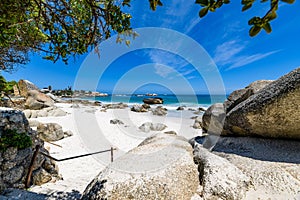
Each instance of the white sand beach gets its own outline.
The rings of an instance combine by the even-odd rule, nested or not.
[[[97,106],[86,106],[82,105],[78,108],[72,108],[72,104],[58,103],[55,105],[69,113],[65,116],[61,117],[42,117],[34,119],[40,122],[47,123],[53,122],[61,125],[64,131],[71,130],[74,135],[58,141],[54,143],[61,146],[61,147],[45,142],[46,148],[49,148],[50,155],[58,159],[62,159],[85,154],[109,149],[113,147],[118,149],[114,151],[114,159],[116,159],[121,155],[140,144],[147,137],[158,132],[152,131],[145,133],[137,128],[146,122],[163,123],[168,127],[162,132],[169,131],[175,131],[178,135],[182,135],[188,139],[202,134],[201,129],[196,129],[192,128],[194,120],[189,118],[194,115],[190,110],[178,111],[172,111],[174,115],[160,116],[154,116],[151,112],[143,113],[131,112],[130,108],[122,109],[109,109],[105,112],[101,111],[101,107]],[[59,172],[62,176],[63,180],[48,183],[41,186],[34,186],[29,190],[38,193],[50,195],[57,192],[70,193],[82,193],[90,181],[102,170],[110,163],[110,151],[105,153],[57,162]],[[110,124],[111,119],[120,119],[124,124]],[[181,115],[185,117],[177,117]],[[177,112],[175,117],[174,112]]]

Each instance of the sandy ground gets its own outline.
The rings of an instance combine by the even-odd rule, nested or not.
[[[166,116],[154,116],[151,112],[143,113],[132,112],[129,108],[125,109],[112,109],[102,113],[100,107],[85,106],[81,105],[80,108],[71,108],[71,104],[64,104],[60,103],[55,105],[69,113],[66,117],[42,117],[35,120],[45,123],[53,122],[61,125],[64,131],[70,130],[73,132],[73,136],[61,140],[54,143],[63,146],[59,147],[45,142],[45,146],[50,149],[50,155],[58,159],[66,158],[109,149],[113,147],[118,149],[114,153],[114,159],[122,155],[142,142],[147,137],[156,133],[152,131],[148,133],[144,133],[137,128],[146,122],[159,123],[167,124],[167,128],[163,131],[176,131],[178,135],[181,135],[189,139],[196,136],[201,135],[201,130],[192,128],[194,121],[190,117],[195,115],[190,111],[172,111]],[[70,194],[70,200],[72,195],[78,197],[84,190],[90,181],[102,170],[110,163],[110,152],[57,162],[58,167],[63,179],[52,183],[48,183],[41,186],[30,187],[30,191],[42,194],[53,195],[57,193],[61,193]],[[111,119],[120,119],[124,124],[122,125],[109,124]]]

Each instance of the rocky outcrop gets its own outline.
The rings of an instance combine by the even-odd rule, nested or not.
[[[243,89],[237,90],[231,93],[228,97],[226,101],[224,102],[226,111],[228,113],[229,111],[240,103],[244,101],[254,94],[256,93],[265,87],[269,84],[273,82],[274,81],[268,80],[260,80],[252,83]]]
[[[28,97],[27,98],[25,104],[25,108],[33,110],[36,110],[41,109],[46,107],[50,107],[54,105],[54,101],[48,96],[47,95],[40,92],[36,90],[31,90],[27,92]]]
[[[160,123],[155,123],[148,122],[144,123],[138,128],[142,131],[147,133],[151,131],[161,131],[167,128],[168,127],[164,124]]]
[[[201,183],[203,187],[203,193],[204,199],[208,199],[213,193],[216,198],[223,199],[297,199],[297,195],[300,194],[300,141],[287,140],[244,137],[220,137],[214,147],[212,152],[209,152],[200,145],[204,144],[205,138],[196,138],[195,153],[195,161],[199,164],[199,168]]]
[[[185,109],[185,106],[180,106],[175,110],[180,111],[181,111]]]
[[[115,104],[106,104],[102,105],[102,108],[105,109],[124,109],[128,107],[128,105],[123,103],[117,103]]]
[[[154,109],[152,109],[152,114],[154,115],[163,116],[167,114],[167,109],[162,107],[163,106],[158,106]]]
[[[66,112],[59,108],[55,107],[50,107],[39,110],[31,110],[27,109],[23,111],[25,115],[28,119],[30,118],[47,117],[55,117],[66,116],[67,114]]]
[[[196,164],[198,164],[199,175],[200,183],[203,187],[203,195],[204,199],[225,199],[223,200],[231,199],[235,200],[244,199],[246,195],[246,191],[248,191],[251,185],[250,178],[243,174],[243,173],[240,169],[233,165],[227,160],[209,152],[207,149],[197,144],[194,148],[194,160]]]
[[[146,104],[163,104],[163,102],[164,102],[162,98],[156,97],[154,98],[147,98],[143,99],[143,102]]]
[[[144,105],[136,105],[132,106],[131,111],[136,112],[148,112],[148,109],[151,107],[147,104],[142,104]]]
[[[203,127],[202,122],[202,118],[203,117],[199,116],[197,118],[196,116],[194,123],[192,127],[195,129],[202,129],[202,125]]]
[[[121,157],[111,164],[96,177],[87,187],[82,197],[82,200],[109,199],[147,199],[151,200],[158,199],[190,199],[195,193],[199,184],[198,174],[197,169],[193,161],[192,148],[184,138],[175,135],[159,134],[147,139],[138,146]]]
[[[222,103],[216,103],[209,107],[205,112],[202,117],[202,127],[203,131],[208,132],[211,134],[213,134],[220,135],[222,130],[223,130],[223,126],[226,114],[225,111],[224,104]]]
[[[46,124],[40,123],[37,127],[37,131],[39,138],[40,138],[44,141],[57,141],[64,138],[64,133],[61,126],[59,124],[55,123],[44,123]]]
[[[28,96],[28,92],[31,90],[35,90],[39,91],[39,88],[36,86],[31,82],[27,80],[19,80],[18,85],[16,89],[18,88],[19,90],[19,94],[24,97],[27,97]]]
[[[123,125],[124,124],[121,120],[117,119],[112,119],[114,120],[110,120],[110,124],[114,124]]]
[[[21,148],[22,144],[19,149],[18,147],[10,146],[2,151],[0,153],[0,192],[4,189],[9,187],[20,188],[24,188],[29,166],[32,158],[35,146],[37,145],[41,146],[40,150],[47,154],[48,152],[43,146],[43,142],[37,137],[37,133],[30,128],[28,122],[26,118],[22,112],[10,109],[6,109],[0,108],[0,140],[4,137],[4,133],[9,130],[12,130],[21,137],[26,135],[30,137],[32,142],[32,146],[28,147]],[[39,170],[45,170],[50,176],[47,175],[49,180],[53,180],[59,177],[57,169],[54,162],[49,163],[47,168],[45,168],[46,160],[45,156],[39,155],[35,163],[34,168],[32,180],[32,184],[37,184],[36,179],[36,175],[44,179],[44,177],[39,174]],[[17,142],[21,144],[21,141]]]
[[[300,68],[295,70],[268,85],[255,94],[233,108],[226,116],[225,131],[221,134],[226,135],[251,136],[258,136],[274,138],[300,139]]]
[[[258,81],[251,84],[244,89],[232,93],[224,104],[219,103],[211,106],[204,114],[202,119],[203,123],[203,130],[212,134],[232,136],[257,136],[271,138],[300,139],[300,68],[298,68],[288,74],[273,82],[267,81]]]

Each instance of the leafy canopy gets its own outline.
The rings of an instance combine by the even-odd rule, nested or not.
[[[270,8],[267,12],[263,17],[258,17],[256,16],[252,18],[248,21],[248,23],[251,27],[249,31],[249,35],[252,36],[256,36],[263,28],[268,34],[272,31],[270,23],[273,20],[277,17],[276,11],[278,10],[279,2],[284,2],[289,4],[293,4],[296,0],[260,0],[261,4],[262,3],[270,2]],[[231,0],[196,0],[196,4],[199,4],[202,8],[199,13],[199,15],[201,18],[205,16],[208,12],[209,11],[213,12],[217,9],[221,7],[225,4],[229,4]],[[241,3],[243,7],[242,6],[242,11],[245,11],[251,8],[256,0],[242,0]]]
[[[14,92],[14,88],[13,90],[14,85],[17,85],[17,82],[15,81],[9,81],[7,82],[5,78],[1,75],[0,76],[0,101],[3,95],[4,96],[8,96]]]
[[[130,6],[132,0],[0,0],[0,69],[7,71],[12,71],[16,66],[29,63],[29,53],[42,53],[45,59],[55,62],[60,59],[66,63],[70,57],[83,54],[114,34],[118,34],[117,42],[124,42],[129,45],[130,41],[125,38],[138,36],[132,30],[130,22],[132,15],[123,11],[125,6]],[[269,33],[271,30],[270,21],[276,18],[276,12],[280,1],[292,4],[295,0],[260,0],[261,3],[270,2],[270,10],[262,17],[254,17],[249,20],[250,29],[249,36],[255,36],[262,29]],[[196,0],[195,4],[199,4],[202,8],[199,13],[199,17],[204,17],[209,11],[213,12],[225,4],[231,3],[229,0]],[[250,8],[256,0],[242,0],[242,10],[244,11]],[[161,0],[148,0],[150,5],[150,9],[156,10],[157,6],[163,6]]]

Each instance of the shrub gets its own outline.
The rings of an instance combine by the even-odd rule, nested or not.
[[[0,140],[0,150],[3,151],[7,149],[9,147],[15,147],[19,149],[23,149],[31,146],[32,145],[32,141],[30,137],[25,133],[17,133],[17,131],[15,130],[4,130],[1,135]]]

